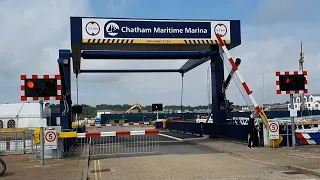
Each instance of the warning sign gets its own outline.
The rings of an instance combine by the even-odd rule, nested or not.
[[[45,149],[57,149],[57,134],[56,130],[45,130],[44,134],[45,142]]]
[[[269,139],[279,139],[279,126],[278,122],[270,122],[268,123],[269,133]]]

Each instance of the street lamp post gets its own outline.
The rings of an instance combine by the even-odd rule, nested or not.
[[[265,87],[264,82],[264,73],[261,72],[262,76],[262,109],[263,111],[264,103],[264,85]]]

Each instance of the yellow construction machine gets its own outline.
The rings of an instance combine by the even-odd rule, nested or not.
[[[137,102],[125,112],[128,114],[132,114],[132,110],[136,107],[140,108],[139,109],[139,111],[137,112],[142,113],[143,111],[143,110],[139,102]]]

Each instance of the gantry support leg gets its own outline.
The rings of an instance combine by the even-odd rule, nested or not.
[[[71,109],[72,105],[71,96],[71,63],[70,65],[71,59],[71,54],[70,50],[59,50],[59,57],[58,61],[59,69],[61,77],[62,93],[62,99],[60,102],[60,107],[61,123],[62,129],[72,129],[72,116]]]
[[[211,79],[212,99],[212,117],[214,121],[214,123],[226,123],[227,113],[227,112],[224,107],[225,105],[223,101],[225,100],[221,99],[224,77],[224,66],[223,61],[220,56],[218,52],[216,55],[211,56]]]

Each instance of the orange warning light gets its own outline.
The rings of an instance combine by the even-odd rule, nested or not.
[[[34,83],[32,81],[28,81],[26,84],[28,88],[32,88],[31,89],[35,87]]]

